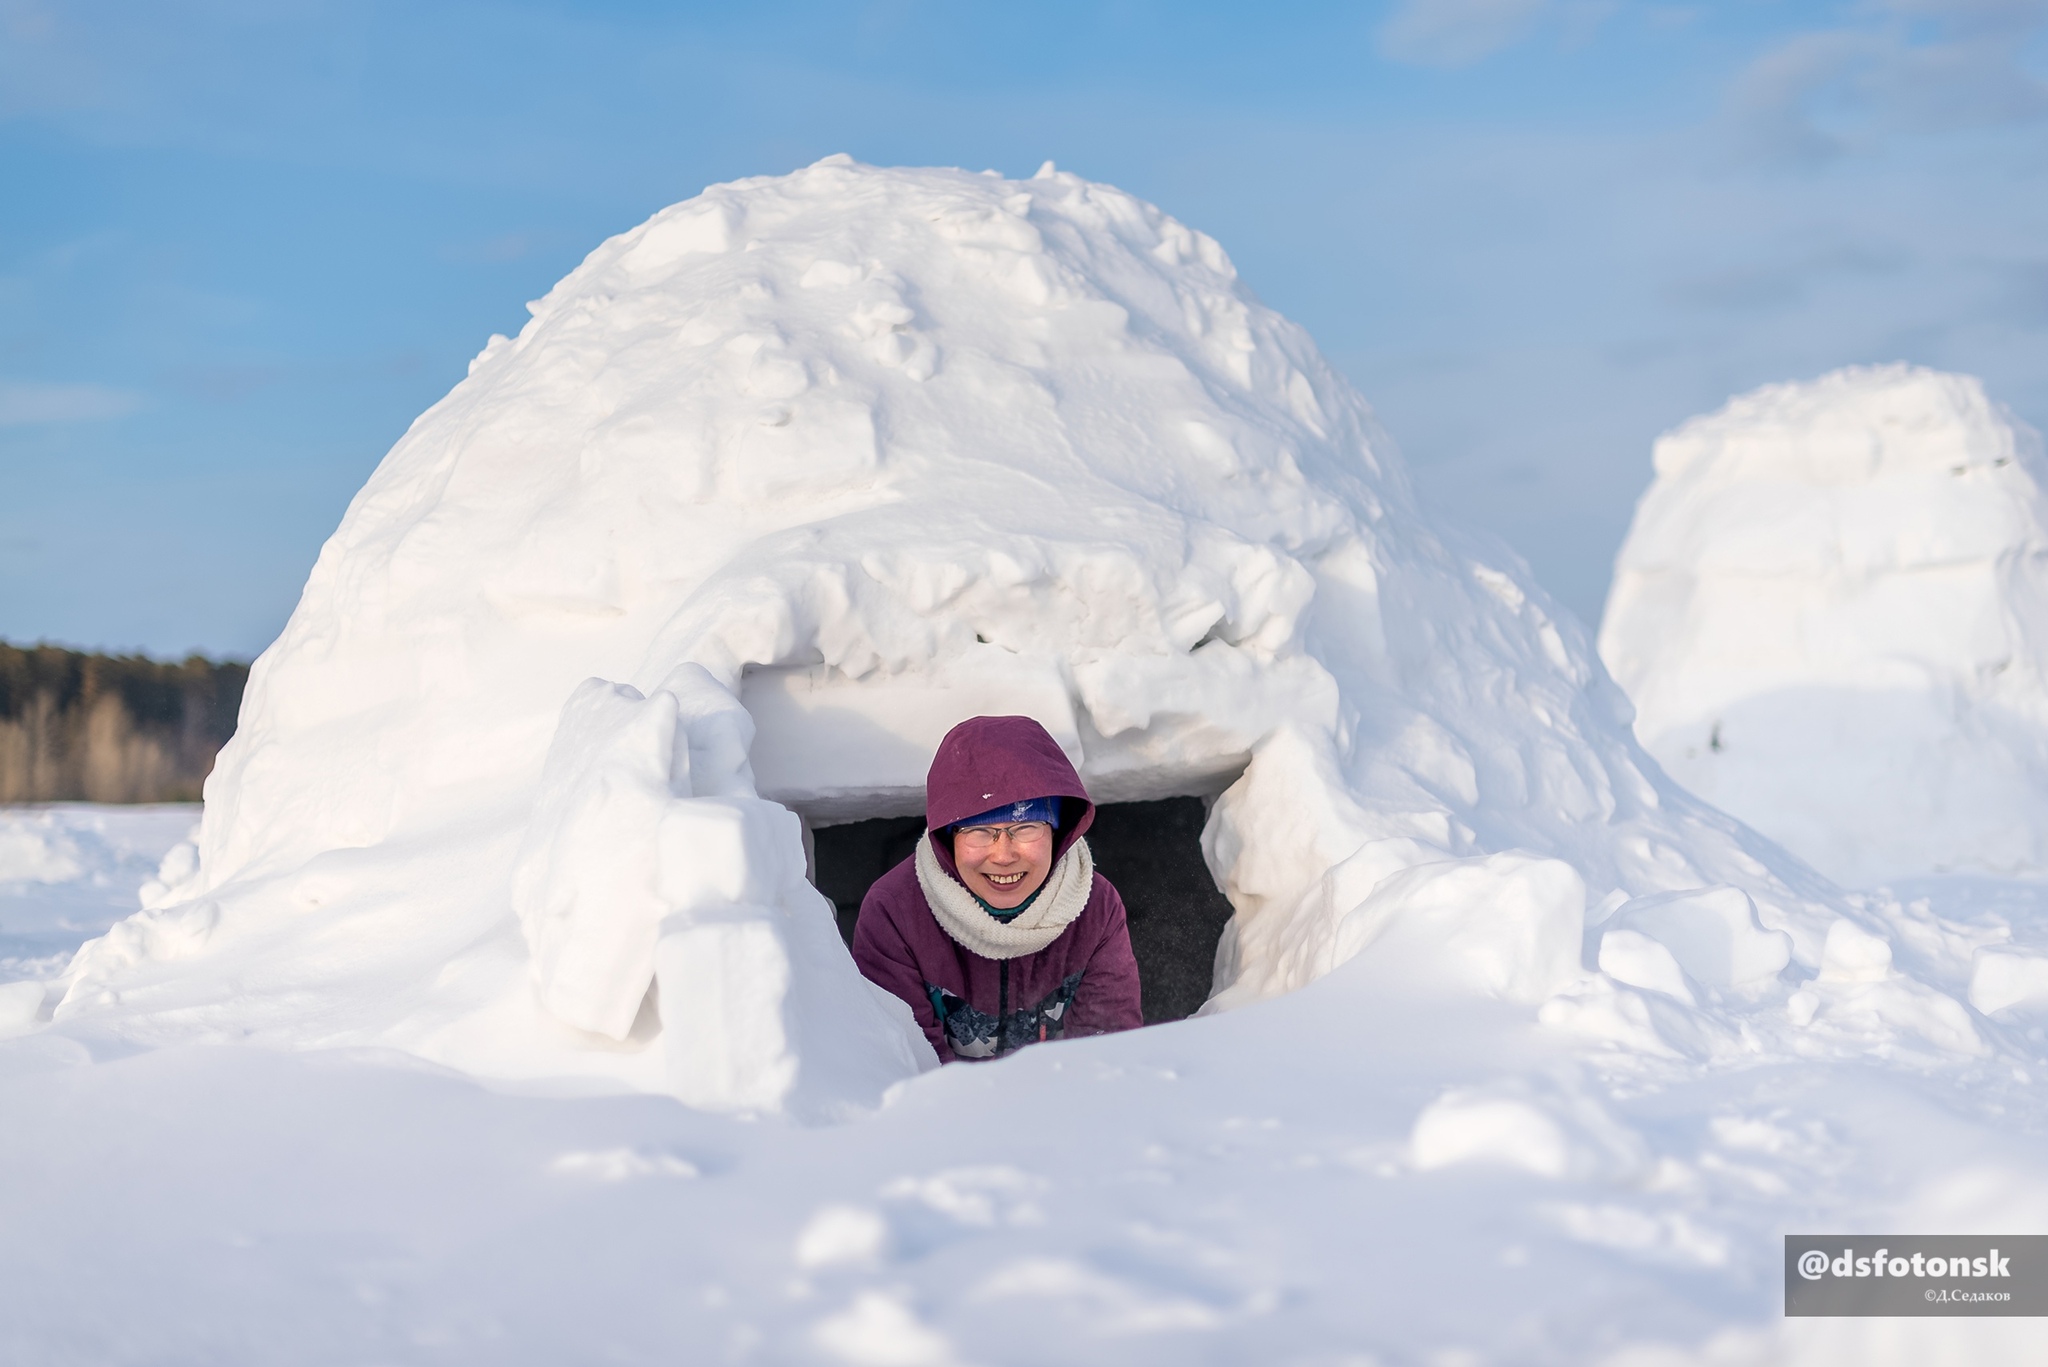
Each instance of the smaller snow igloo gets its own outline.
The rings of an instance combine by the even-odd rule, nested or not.
[[[1152,805],[1184,829],[1202,802],[1201,859],[1232,910],[1201,991],[1214,1012],[1304,986],[1416,914],[1426,943],[1487,944],[1472,989],[1535,1002],[1576,974],[1587,900],[1734,884],[1816,964],[1825,933],[1819,880],[1665,781],[1629,737],[1627,710],[1577,625],[1553,612],[1518,562],[1425,516],[1365,403],[1300,330],[1251,296],[1217,243],[1123,192],[1045,167],[1035,178],[865,166],[837,156],[793,174],[716,186],[601,245],[404,435],[350,505],[281,637],[254,666],[239,728],[210,779],[195,871],[81,954],[65,977],[58,1017],[164,1041],[216,1032],[287,1045],[376,1043],[488,1076],[595,1076],[717,1107],[837,1115],[932,1061],[905,1008],[859,979],[806,869],[802,832],[915,813],[930,748],[952,722],[977,713],[1028,713],[1061,738],[1100,803]]]
[[[1811,382],[1764,386],[1658,439],[1655,472],[1620,554],[1599,640],[1605,661],[1637,705],[1636,730],[1649,750],[1684,784],[1851,886],[1946,870],[2029,876],[2048,870],[2048,473],[2038,436],[1987,397],[1979,380],[1901,364],[1843,369]]]

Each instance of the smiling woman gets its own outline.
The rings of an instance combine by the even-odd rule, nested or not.
[[[940,744],[927,781],[926,833],[912,854],[867,891],[853,938],[853,954],[864,976],[907,1003],[941,1061],[996,1057],[1036,1041],[1130,1029],[1142,1023],[1138,976],[1121,897],[1097,871],[1083,836],[1093,821],[1093,805],[1078,775],[1045,728],[1026,717],[978,717],[954,727]]]
[[[1150,1025],[1195,1015],[1211,993],[1217,947],[1233,910],[1205,862],[1200,840],[1210,801],[1201,796],[1187,795],[1145,801],[1097,804],[1087,839],[1097,870],[1115,886],[1122,898],[1140,980],[1143,1021]],[[842,935],[850,947],[859,911],[870,887],[910,855],[926,834],[924,817],[873,817],[809,829],[813,883],[834,905]]]

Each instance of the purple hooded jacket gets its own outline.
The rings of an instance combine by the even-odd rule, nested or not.
[[[1083,911],[1046,948],[1003,961],[984,957],[956,942],[937,919],[920,888],[913,858],[905,860],[871,886],[862,903],[853,940],[853,956],[863,975],[908,1003],[942,1062],[992,1057],[1040,1040],[1125,1030],[1142,1025],[1139,979],[1120,896],[1098,873]],[[1043,727],[1028,717],[973,718],[952,729],[940,744],[927,778],[927,836],[946,876],[958,877],[945,827],[1009,803],[1043,797],[1060,798],[1061,816],[1053,858],[1056,865],[1093,822],[1093,805],[1071,763]]]

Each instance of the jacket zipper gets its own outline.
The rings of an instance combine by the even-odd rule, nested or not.
[[[997,1022],[997,1036],[996,1055],[1001,1056],[1006,1050],[1006,1023],[1008,1012],[1008,959],[999,960],[999,1010]]]

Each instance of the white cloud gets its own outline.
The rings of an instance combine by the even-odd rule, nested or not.
[[[118,418],[137,410],[142,400],[138,394],[98,384],[0,380],[0,427],[96,421]]]
[[[1378,47],[1383,56],[1399,61],[1425,66],[1454,67],[1470,65],[1523,40],[1551,6],[1550,0],[1404,0],[1378,32]]]
[[[1757,58],[1733,85],[1730,107],[1751,146],[1774,160],[1815,161],[1865,148],[1891,135],[1946,133],[2019,124],[2048,118],[2048,84],[2032,73],[2023,60],[2024,49],[2048,21],[2048,0],[1880,0],[1869,23],[1795,35]],[[1922,20],[1922,25],[1904,26],[1885,16]]]

